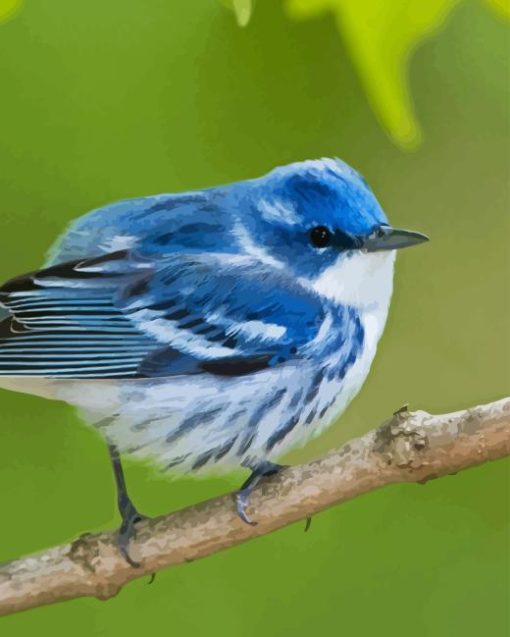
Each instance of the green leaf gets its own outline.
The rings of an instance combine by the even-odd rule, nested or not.
[[[236,16],[238,25],[241,27],[245,27],[249,23],[252,14],[254,1],[252,0],[224,0],[224,4],[230,8],[234,11]]]
[[[353,61],[375,115],[394,140],[403,147],[414,148],[420,143],[422,134],[414,110],[409,87],[409,60],[416,47],[425,39],[435,33],[443,24],[450,13],[462,0],[285,0],[288,16],[295,19],[306,19],[329,12],[333,13],[337,27]],[[250,18],[253,6],[251,0],[227,0],[235,11],[240,25],[244,26]],[[481,0],[501,16],[510,19],[510,0]]]
[[[485,0],[485,3],[494,9],[498,12],[500,16],[510,20],[510,0]]]
[[[12,17],[21,5],[23,1],[19,0],[0,0],[0,22],[7,20]]]
[[[311,17],[328,11],[333,12],[338,29],[347,47],[373,109],[381,123],[395,140],[404,147],[413,148],[420,142],[421,132],[415,116],[408,85],[408,63],[411,54],[418,44],[444,23],[445,19],[460,0],[286,0],[289,17],[300,19]]]

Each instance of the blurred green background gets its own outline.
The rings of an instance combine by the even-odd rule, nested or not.
[[[0,30],[0,279],[39,267],[50,243],[71,218],[108,201],[147,194],[190,189],[256,176],[281,163],[336,154],[364,172],[395,225],[420,229],[433,237],[429,245],[399,255],[390,320],[369,380],[349,410],[326,434],[290,457],[293,462],[308,460],[377,424],[402,404],[443,413],[509,394],[508,265],[510,128],[509,123],[509,29],[500,16],[477,1],[457,3],[443,25],[418,46],[410,59],[410,90],[424,140],[410,153],[388,136],[368,103],[367,90],[331,14],[295,22],[275,0],[259,0],[247,29],[240,29],[231,12],[212,0],[88,0],[29,0]],[[0,619],[0,634],[11,637],[39,634],[80,636],[161,634],[203,636],[358,635],[468,636],[509,634],[509,464],[499,461],[421,486],[403,485],[386,488],[316,516],[307,535],[301,523],[220,554],[158,574],[153,585],[137,580],[108,603],[83,599]],[[81,532],[117,525],[113,483],[104,443],[66,405],[0,391],[0,561],[74,538]],[[131,495],[146,514],[164,513],[236,487],[242,475],[202,481],[186,479],[170,483],[144,466],[127,463]]]

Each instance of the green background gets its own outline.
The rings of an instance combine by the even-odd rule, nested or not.
[[[497,399],[509,392],[508,294],[509,122],[508,28],[497,16],[469,1],[454,11],[441,31],[421,45],[411,60],[411,88],[425,140],[413,154],[399,150],[377,123],[331,17],[298,23],[286,19],[279,2],[260,0],[248,29],[239,29],[232,14],[212,0],[87,0],[40,0],[27,3],[16,17],[0,26],[0,273],[2,280],[39,266],[50,243],[70,219],[95,206],[126,197],[196,188],[259,175],[281,163],[336,154],[364,172],[395,225],[423,230],[433,238],[428,245],[399,255],[390,320],[365,389],[328,433],[291,457],[294,462],[310,459],[377,424],[403,403],[439,413]],[[1,635],[195,635],[228,636],[330,635],[496,636],[509,634],[508,463],[497,462],[426,484],[391,486],[316,516],[307,535],[301,523],[234,549],[159,574],[151,587],[143,580],[131,583],[112,601],[77,600],[0,619]],[[66,405],[0,391],[0,561],[66,541],[81,532],[116,526],[113,484],[104,444]],[[164,513],[236,487],[241,476],[199,481],[185,479],[170,483],[144,466],[128,464],[128,479],[135,502],[148,514]]]

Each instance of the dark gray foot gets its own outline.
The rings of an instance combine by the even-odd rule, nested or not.
[[[244,482],[236,496],[236,509],[239,516],[244,523],[254,526],[258,523],[250,519],[246,512],[246,507],[248,503],[249,497],[254,487],[261,482],[264,478],[275,474],[285,467],[285,466],[266,461],[252,468],[252,472],[248,479]]]
[[[140,563],[132,559],[129,553],[129,547],[130,541],[136,538],[136,524],[148,517],[139,513],[129,500],[129,506],[123,513],[121,510],[122,520],[118,535],[117,544],[120,552],[126,561],[132,566],[136,568],[140,567]]]
[[[117,491],[117,495],[118,509],[122,519],[117,541],[119,550],[122,555],[129,564],[134,567],[138,567],[141,565],[132,559],[129,554],[129,547],[130,541],[136,537],[136,524],[148,517],[139,513],[130,498],[128,492],[118,450],[114,445],[109,445],[108,447],[112,463]]]

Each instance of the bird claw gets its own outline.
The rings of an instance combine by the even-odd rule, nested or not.
[[[236,508],[238,515],[243,522],[251,526],[256,526],[258,522],[251,520],[246,511],[249,496],[254,487],[264,478],[278,473],[284,466],[267,461],[254,467],[250,476],[243,484],[236,496]]]
[[[251,520],[251,519],[246,512],[246,506],[248,502],[248,498],[251,490],[242,490],[237,493],[236,498],[236,508],[238,515],[242,521],[251,526],[256,526],[258,522]]]
[[[148,518],[148,517],[138,512],[130,501],[129,504],[125,511],[122,512],[122,520],[117,539],[117,544],[119,551],[123,557],[132,567],[137,568],[141,567],[141,563],[133,560],[129,553],[129,543],[136,538],[136,525],[140,522]]]

